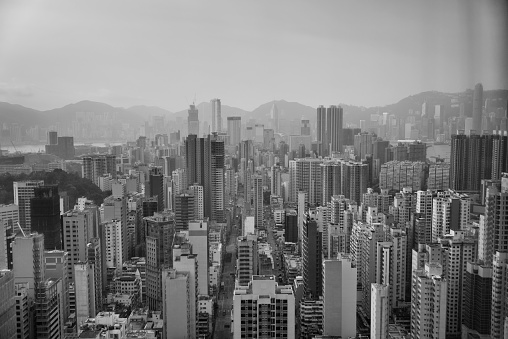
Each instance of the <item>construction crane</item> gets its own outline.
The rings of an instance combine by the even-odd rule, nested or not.
[[[10,141],[14,149],[16,154],[20,154],[20,153],[16,148],[13,142],[12,141],[11,139]]]
[[[19,222],[17,222],[17,226],[18,226],[20,230],[23,235],[23,237],[26,237],[26,235],[22,228],[23,227],[21,227]]]

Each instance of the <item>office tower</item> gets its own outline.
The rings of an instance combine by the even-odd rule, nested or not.
[[[462,319],[462,335],[488,336],[490,332],[491,306],[492,296],[492,278],[493,270],[491,264],[485,265],[486,264],[468,262],[463,284],[464,294],[464,309]]]
[[[204,219],[204,212],[203,191],[203,187],[199,185],[195,184],[190,186],[189,187],[189,191],[193,193],[194,199],[194,218],[200,220]]]
[[[367,191],[368,183],[368,165],[363,163],[351,161],[341,161],[341,187],[342,193],[346,198],[356,202],[356,203],[360,205],[363,194]]]
[[[341,194],[342,190],[341,183],[341,163],[334,161],[326,161],[320,165],[322,173],[321,172],[322,184],[322,196],[321,203],[324,204],[329,203],[332,196]]]
[[[166,269],[162,271],[161,295],[164,301],[162,310],[163,312],[163,322],[164,338],[170,339],[185,338],[195,338],[195,333],[191,332],[191,315],[189,311],[192,301],[190,292],[193,287],[190,282],[189,272],[181,272],[174,269]]]
[[[197,309],[198,291],[197,283],[198,273],[198,269],[197,256],[193,254],[186,254],[176,253],[178,252],[174,247],[173,254],[173,268],[179,272],[187,272],[189,275],[189,300],[190,298],[189,307],[187,308],[189,315],[189,321],[188,325],[190,328],[191,338],[195,338],[196,330]],[[163,299],[163,303],[167,304],[167,299]]]
[[[338,336],[343,338],[356,337],[356,313],[351,311],[351,307],[356,306],[356,295],[357,275],[355,263],[351,261],[350,256],[342,254],[337,259],[327,260],[323,260],[323,335],[328,336]]]
[[[255,225],[256,229],[261,229],[264,225],[264,220],[263,197],[263,186],[262,177],[259,175],[254,175],[252,178],[253,193],[254,209]]]
[[[61,313],[59,300],[62,283],[60,279],[48,279],[38,284],[36,291],[35,303],[36,321],[36,338],[53,339],[57,339],[61,338],[62,330],[60,321]]]
[[[28,295],[28,283],[16,283],[15,286],[15,291],[16,323],[16,339],[29,339],[31,330],[30,323],[31,323],[30,312],[30,307]]]
[[[177,231],[184,231],[188,230],[188,222],[192,220],[196,219],[195,212],[195,196],[188,191],[185,193],[175,195],[175,223]]]
[[[424,268],[414,270],[412,274],[411,321],[411,338],[445,338],[446,334],[447,300],[448,281],[443,278],[443,269],[441,265],[437,263],[432,262],[424,264]]]
[[[93,318],[97,313],[95,302],[95,276],[93,270],[93,265],[89,265],[88,262],[80,262],[74,265],[74,282],[76,301],[76,316],[78,327],[87,319],[91,317]]]
[[[211,133],[218,132],[218,133],[222,132],[222,126],[221,107],[221,103],[220,99],[213,99],[209,102],[211,103],[212,115],[212,128]]]
[[[481,127],[482,125],[483,103],[483,87],[481,83],[479,83],[475,85],[473,97],[473,124],[472,128],[475,130],[478,135],[480,135],[482,131]]]
[[[106,276],[103,272],[103,262],[101,244],[101,238],[91,238],[87,245],[87,261],[89,265],[93,266],[92,270],[95,278],[95,306],[97,311],[102,310],[102,287],[106,285]]]
[[[505,338],[508,334],[505,325],[508,314],[508,306],[506,302],[508,281],[508,252],[496,252],[493,257],[492,267],[493,265],[492,284],[492,288],[490,328],[490,338]]]
[[[233,296],[233,338],[237,339],[246,337],[248,335],[253,338],[273,338],[280,337],[295,338],[295,298],[291,286],[287,285],[278,285],[274,276],[253,275],[248,287],[237,288]],[[253,333],[252,324],[257,324],[257,331]]]
[[[102,231],[101,240],[104,240],[103,248],[105,249],[104,253],[105,259],[106,269],[114,269],[119,272],[121,271],[124,257],[123,248],[122,244],[123,244],[124,233],[122,232],[122,228],[121,221],[116,219],[111,220],[103,222],[101,226]]]
[[[189,242],[192,246],[192,253],[197,256],[198,270],[197,283],[199,295],[209,295],[209,289],[208,287],[209,283],[209,271],[208,267],[209,259],[208,236],[208,222],[201,220],[194,220],[189,222],[188,226],[189,234],[188,236]]]
[[[156,197],[158,202],[158,211],[161,212],[164,210],[164,190],[163,179],[162,168],[158,167],[151,167],[149,174],[149,187],[150,197]]]
[[[237,243],[238,252],[237,261],[237,284],[241,286],[247,286],[251,280],[251,276],[258,274],[258,261],[257,240],[257,236],[252,234],[250,235],[248,235],[238,238]]]
[[[316,299],[322,296],[322,267],[321,263],[322,255],[322,233],[318,228],[316,211],[310,211],[305,214],[305,217],[303,222],[302,243],[302,257],[303,265],[302,269],[304,285],[304,293],[307,295],[311,295],[312,298]]]
[[[116,155],[91,155],[89,156],[84,156],[82,159],[82,177],[91,181],[98,185],[98,178],[106,174],[111,174],[112,178],[116,179]]]
[[[50,145],[56,145],[58,144],[57,133],[56,131],[48,131],[47,136],[47,144]]]
[[[322,202],[322,174],[321,165],[323,161],[321,159],[309,158],[305,158],[301,159],[296,159],[289,162],[290,174],[290,202],[296,202],[298,192],[303,192],[307,193],[306,199],[309,204],[313,206],[320,205]]]
[[[414,191],[423,189],[425,178],[426,164],[422,162],[398,161],[389,161],[381,166],[381,171],[379,177],[379,187],[382,189],[395,190],[399,191],[406,187],[410,187]]]
[[[15,292],[14,276],[12,271],[6,270],[0,270],[0,329],[1,337],[7,339],[12,339],[16,338],[16,315]]]
[[[15,283],[28,283],[28,292],[29,298],[34,298],[35,294],[35,286],[45,279],[44,262],[44,235],[35,233],[20,237],[16,237],[13,246],[13,270],[15,279]]]
[[[388,338],[389,305],[389,286],[381,284],[373,283],[371,286],[371,308],[370,306],[371,321],[370,325],[371,329],[370,338],[375,339],[381,339]]]
[[[188,119],[187,117],[188,125],[188,135],[194,135],[199,136],[199,121],[198,110],[193,103],[188,110]]]
[[[92,216],[90,212],[86,210],[84,211],[72,210],[63,214],[62,219],[63,241],[63,249],[69,254],[69,270],[68,275],[70,280],[73,281],[74,273],[73,266],[79,262],[86,261],[87,255],[87,243],[91,237],[90,234],[92,231],[91,218]]]
[[[275,133],[279,133],[280,130],[279,125],[279,111],[277,106],[274,102],[273,104],[270,111],[270,118],[271,128]]]
[[[229,145],[232,146],[237,146],[240,144],[241,140],[241,117],[239,116],[235,116],[233,117],[228,117],[227,120],[227,132],[230,138],[229,141]]]
[[[508,220],[502,217],[508,215],[508,191],[505,189],[500,189],[494,185],[487,188],[485,199],[485,210],[484,214],[480,216],[479,252],[479,259],[482,260],[487,264],[492,262],[494,254],[497,252],[508,253]]]
[[[225,222],[224,199],[224,181],[225,159],[225,154],[224,141],[218,140],[217,135],[211,137],[210,146],[211,150],[210,173],[210,188],[211,206],[210,221]],[[206,213],[204,217],[207,217]]]
[[[286,210],[285,214],[284,231],[284,238],[285,242],[299,243],[297,242],[299,241],[298,234],[298,220],[297,211],[295,210]]]
[[[432,221],[432,238],[433,242],[437,242],[439,238],[444,236],[452,230],[456,231],[465,230],[468,226],[470,219],[471,198],[469,196],[451,191],[446,191],[442,192],[438,192],[437,197],[433,198]]]
[[[204,217],[211,217],[211,182],[210,178],[211,174],[211,145],[210,136],[203,138],[198,138],[194,135],[190,135],[185,141],[186,163],[187,183],[196,183],[203,186],[204,210]]]
[[[300,135],[305,136],[309,136],[311,135],[311,131],[310,122],[308,119],[302,119],[301,122],[301,126]]]
[[[164,213],[165,214],[157,213],[150,217],[144,217],[144,221],[146,233],[146,284],[147,304],[150,310],[162,310],[161,277],[161,272],[164,267],[172,267],[173,259],[172,253],[173,249],[173,242],[175,231],[175,218],[174,214]]]
[[[24,232],[30,232],[31,228],[30,200],[34,197],[34,189],[44,185],[44,181],[40,180],[32,180],[34,181],[13,182],[14,204],[19,207],[19,222]]]

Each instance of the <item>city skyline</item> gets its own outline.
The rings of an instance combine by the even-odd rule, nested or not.
[[[40,109],[47,109],[82,100],[103,101],[114,106],[155,105],[174,111],[185,107],[195,99],[199,102],[218,97],[233,106],[253,110],[256,103],[283,98],[289,101],[305,100],[303,104],[315,107],[323,103],[343,103],[365,106],[380,106],[394,101],[403,96],[429,90],[455,92],[482,82],[485,89],[507,88],[506,23],[504,2],[427,2],[423,4],[407,4],[397,1],[389,4],[326,3],[319,6],[298,2],[259,3],[237,4],[223,1],[212,5],[205,3],[155,2],[149,7],[130,2],[111,1],[106,4],[97,2],[77,3],[37,3],[19,2],[0,5],[3,25],[0,41],[6,48],[0,51],[0,78],[0,100]],[[312,92],[305,83],[312,83]]]

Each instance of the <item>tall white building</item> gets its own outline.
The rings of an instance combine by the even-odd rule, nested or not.
[[[25,233],[30,233],[31,227],[30,199],[34,197],[34,189],[44,185],[44,180],[35,180],[33,181],[13,182],[14,204],[19,206],[19,222],[21,226]]]
[[[188,303],[180,305],[187,305],[186,309],[189,314],[187,325],[189,329],[190,334],[188,338],[195,338],[196,336],[197,309],[198,283],[198,265],[197,256],[193,254],[183,254],[179,255],[175,249],[173,251],[173,268],[178,272],[186,272],[188,275]],[[163,295],[162,298],[164,306],[162,307],[174,307],[179,303],[171,303],[171,298],[169,299]],[[182,289],[180,293],[185,294]],[[164,280],[161,285],[165,285]],[[181,337],[173,337],[177,339]],[[169,328],[171,328],[168,323]]]
[[[199,295],[208,295],[209,291],[208,287],[209,283],[208,274],[209,252],[208,241],[208,221],[196,220],[194,221],[189,221],[189,228],[188,232],[189,236],[189,241],[192,245],[192,253],[197,256],[198,272],[197,282]]]
[[[241,286],[246,286],[250,283],[252,276],[258,274],[258,261],[257,238],[256,234],[248,234],[243,237],[239,237],[237,240],[237,272],[236,276],[237,280],[237,284]]]
[[[447,282],[443,277],[442,266],[438,263],[426,263],[423,269],[414,270],[412,274],[411,321],[411,338],[417,339],[424,338],[446,338],[447,290]]]
[[[123,247],[122,245],[123,241],[122,226],[120,220],[113,219],[113,220],[101,223],[102,234],[105,244],[105,252],[104,254],[106,266],[108,268],[116,268],[117,272],[121,272],[122,268],[123,260]]]
[[[237,116],[233,117],[228,117],[227,120],[227,132],[230,138],[229,140],[231,146],[237,146],[240,144],[241,138],[241,118],[240,116]]]
[[[275,280],[274,276],[253,275],[249,287],[239,287],[234,291],[233,300],[233,338],[237,339],[249,337],[250,338],[295,338],[295,299],[291,285],[285,285],[279,286]]]
[[[263,227],[263,219],[264,221],[263,214],[264,213],[263,206],[263,183],[262,176],[258,175],[254,175],[252,178],[253,193],[254,207],[255,226],[257,230],[258,229]]]
[[[74,270],[73,266],[81,262],[87,261],[87,245],[90,238],[92,238],[93,230],[93,217],[90,211],[86,210],[80,211],[74,210],[63,213],[62,220],[63,242],[65,251],[68,252],[68,259],[69,263],[68,268],[68,275],[71,281],[74,279]]]
[[[16,284],[21,283],[28,283],[28,296],[33,300],[35,296],[35,286],[45,280],[44,257],[44,238],[43,234],[32,233],[23,237],[16,237],[13,246],[13,270]]]
[[[372,284],[371,287],[371,330],[370,339],[384,339],[388,338],[389,307],[389,286],[381,284]]]
[[[196,184],[192,184],[194,185],[189,186],[189,191],[193,192],[194,198],[194,208],[195,212],[194,214],[196,219],[201,220],[205,219],[204,218],[204,212],[203,191],[203,186]]]
[[[174,195],[183,193],[187,188],[188,183],[187,182],[186,170],[182,168],[178,168],[180,169],[177,169],[172,172],[172,176],[173,190],[172,189],[173,195]]]
[[[355,307],[356,303],[357,275],[355,263],[351,261],[350,255],[340,254],[338,259],[324,260],[323,263],[323,335],[328,336],[339,336],[343,338],[347,338],[356,336],[356,312],[352,312],[350,308]]]
[[[221,107],[221,103],[220,99],[213,99],[209,102],[211,103],[212,113],[212,128],[211,133],[216,132],[221,133],[222,131],[222,124]]]
[[[76,314],[77,323],[79,327],[87,318],[94,317],[97,313],[97,305],[95,305],[95,278],[93,265],[90,265],[86,262],[82,262],[74,264],[74,279]]]

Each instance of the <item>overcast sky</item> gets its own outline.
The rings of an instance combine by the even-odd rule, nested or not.
[[[505,1],[270,1],[215,1],[46,0],[42,1],[0,0],[0,100],[40,109],[51,109],[82,100],[93,100],[124,107],[140,104],[159,106],[174,111],[185,109],[195,96],[197,103],[219,97],[223,104],[251,110],[263,103],[276,99],[295,101],[312,106],[342,103],[367,106],[383,105],[395,102],[406,96],[428,90],[459,92],[481,81],[486,89],[508,88],[508,30]]]

